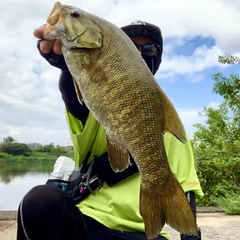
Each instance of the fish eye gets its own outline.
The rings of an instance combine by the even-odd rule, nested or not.
[[[80,15],[78,11],[77,10],[73,10],[75,11],[72,11],[71,16],[74,18],[78,18]]]

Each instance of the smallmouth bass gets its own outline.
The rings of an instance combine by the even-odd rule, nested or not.
[[[136,48],[130,39],[121,29],[109,22],[99,17],[72,6],[64,5],[57,1],[48,17],[43,39],[61,39],[63,55],[67,65],[73,77],[77,95],[80,103],[84,102],[95,117],[103,126],[106,132],[107,138],[109,160],[114,172],[122,171],[130,165],[130,153],[137,164],[141,178],[140,189],[140,212],[145,225],[145,231],[148,239],[153,239],[160,233],[165,223],[182,233],[197,234],[197,226],[192,211],[182,188],[169,167],[164,145],[163,135],[167,130],[182,142],[186,142],[185,132],[181,121],[171,102],[159,86]]]

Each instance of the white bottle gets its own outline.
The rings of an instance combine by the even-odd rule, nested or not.
[[[67,181],[69,177],[75,168],[75,162],[70,158],[64,156],[60,156],[56,161],[54,165],[54,169],[52,173],[50,174],[49,179],[57,179]]]

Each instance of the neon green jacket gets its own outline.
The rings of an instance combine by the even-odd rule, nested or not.
[[[139,199],[140,177],[138,173],[118,183],[111,187],[104,183],[102,188],[98,191],[96,195],[91,194],[85,199],[77,205],[82,212],[82,213],[95,219],[109,228],[123,231],[134,232],[139,231],[144,232],[144,224],[139,211]],[[83,161],[91,150],[91,160],[95,155],[99,156],[107,151],[105,130],[90,112],[84,127],[83,127],[82,123],[66,111],[66,116],[74,149],[76,163],[79,167]],[[204,196],[196,173],[192,151],[190,143],[183,144],[170,134],[166,133],[164,137],[166,150],[170,166],[183,188],[185,192],[190,191],[194,191],[197,195]],[[163,232],[160,234],[168,239],[170,239],[166,233]]]

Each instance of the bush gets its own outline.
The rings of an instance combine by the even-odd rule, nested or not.
[[[12,155],[2,152],[0,152],[0,158],[4,159],[8,159],[12,157]]]
[[[34,150],[36,152],[48,153],[55,154],[57,156],[63,155],[67,154],[67,151],[65,147],[62,147],[58,145],[56,146],[55,147],[53,143],[50,143],[50,144],[42,146],[39,147]]]
[[[0,152],[2,152],[13,155],[14,156],[22,155],[26,156],[30,156],[32,153],[32,151],[26,144],[22,143],[3,143],[0,148]]]
[[[221,184],[217,186],[216,191],[218,191],[218,197],[213,196],[212,199],[213,202],[219,207],[224,210],[227,214],[234,215],[240,215],[240,190],[239,186],[231,186],[231,189],[227,184],[227,182],[225,185],[221,185]]]
[[[198,176],[201,183],[201,186],[205,195],[203,198],[197,199],[197,204],[206,206],[209,205],[216,205],[216,199],[220,199],[224,194],[220,190],[219,186],[226,186],[225,193],[229,193],[231,196],[234,187],[235,187],[234,191],[239,188],[240,182],[240,160],[238,157],[220,158],[216,157],[211,159],[196,159]],[[214,196],[214,201],[212,200]],[[240,189],[239,192],[240,194]]]

